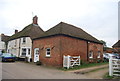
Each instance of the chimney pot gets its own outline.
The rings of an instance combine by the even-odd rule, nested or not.
[[[15,34],[18,33],[18,30],[15,30]]]
[[[33,19],[33,24],[38,24],[37,21],[38,21],[38,17],[36,16],[34,16]]]
[[[1,35],[4,36],[3,32]]]

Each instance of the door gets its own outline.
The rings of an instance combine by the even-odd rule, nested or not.
[[[35,48],[34,51],[34,62],[40,61],[39,60],[39,48]]]

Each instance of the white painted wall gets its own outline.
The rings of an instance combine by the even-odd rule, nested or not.
[[[1,34],[0,37],[0,50],[5,50],[6,48],[5,42],[1,41]]]
[[[16,40],[12,40],[8,42],[8,44],[7,49],[8,47],[7,52],[8,52],[13,54],[17,56],[18,58],[19,52],[19,41],[21,40],[17,39],[14,39]]]
[[[22,48],[24,48],[28,49],[29,47],[30,51],[30,55],[27,54],[29,52],[26,52],[26,58],[27,57],[28,57],[30,61],[31,56],[32,46],[32,41],[30,37],[25,37],[26,38],[26,42],[24,43],[23,44],[23,39],[24,37],[20,37],[22,38],[15,39],[8,42],[8,51],[7,49],[8,52],[13,54],[17,56],[18,57],[22,58],[25,58],[25,56],[23,57],[22,54]]]

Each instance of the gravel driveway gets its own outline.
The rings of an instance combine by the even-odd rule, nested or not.
[[[3,63],[2,66],[2,79],[88,79],[87,76],[80,74],[82,75],[77,75],[73,73],[67,72],[66,72],[52,68],[50,68],[42,66],[37,66],[34,64],[24,63],[20,62],[16,62],[14,63]]]

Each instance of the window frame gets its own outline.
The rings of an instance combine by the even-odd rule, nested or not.
[[[22,43],[25,44],[26,42],[26,37],[23,37],[22,39]]]
[[[93,56],[93,51],[89,51],[89,58],[91,58],[92,60]]]
[[[31,50],[32,49],[28,48],[28,55],[31,55]]]
[[[97,58],[100,58],[101,52],[99,50],[98,52],[97,55],[98,53]]]
[[[22,48],[22,51],[21,56],[26,56],[27,53],[27,49],[26,48]],[[23,55],[23,49],[25,49],[26,50],[25,55]]]
[[[50,57],[51,55],[51,48],[47,48],[46,49],[46,57]],[[49,51],[47,50],[49,49]],[[49,54],[48,55],[48,53],[49,53]]]

